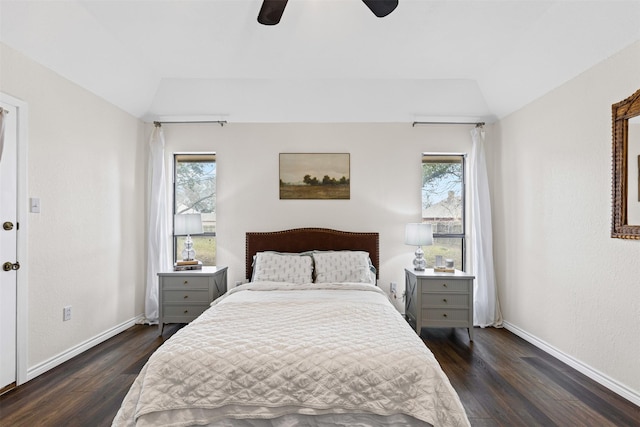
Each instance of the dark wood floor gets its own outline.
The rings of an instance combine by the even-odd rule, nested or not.
[[[470,347],[466,330],[431,329],[423,330],[422,337],[433,352],[459,394],[473,426],[640,426],[640,408],[617,396],[596,383],[505,330],[504,329],[477,329],[474,343]],[[135,377],[152,352],[182,326],[172,325],[165,327],[163,339],[157,336],[157,327],[138,325],[0,397],[0,426],[108,426]]]
[[[460,397],[472,426],[617,426],[640,426],[640,408],[610,391],[572,368],[504,329],[476,329],[473,344],[469,347],[469,340],[465,329],[423,329],[422,338],[435,355]]]

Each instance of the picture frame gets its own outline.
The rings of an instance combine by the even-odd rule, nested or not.
[[[307,199],[340,200],[350,200],[350,153],[279,153],[279,196],[280,200]]]

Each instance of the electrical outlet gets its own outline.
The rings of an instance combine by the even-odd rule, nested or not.
[[[393,295],[394,294],[397,292],[397,283],[393,282],[391,282],[390,285],[390,291]]]
[[[63,321],[67,321],[71,320],[71,306],[67,306],[63,308]]]

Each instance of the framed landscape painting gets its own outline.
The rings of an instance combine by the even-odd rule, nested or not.
[[[279,187],[280,199],[350,199],[350,153],[280,153],[279,164]]]

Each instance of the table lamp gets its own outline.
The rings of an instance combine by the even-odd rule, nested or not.
[[[182,253],[183,261],[190,261],[195,260],[196,251],[193,247],[193,242],[190,235],[203,234],[203,230],[201,214],[176,214],[174,217],[174,235],[179,236],[187,235],[186,236]]]
[[[432,245],[433,243],[433,236],[431,224],[419,223],[410,223],[406,225],[405,234],[405,244],[410,245],[417,246],[415,253],[415,259],[413,260],[414,270],[419,271],[424,271],[426,267],[426,261],[424,258],[424,252],[421,246]]]

